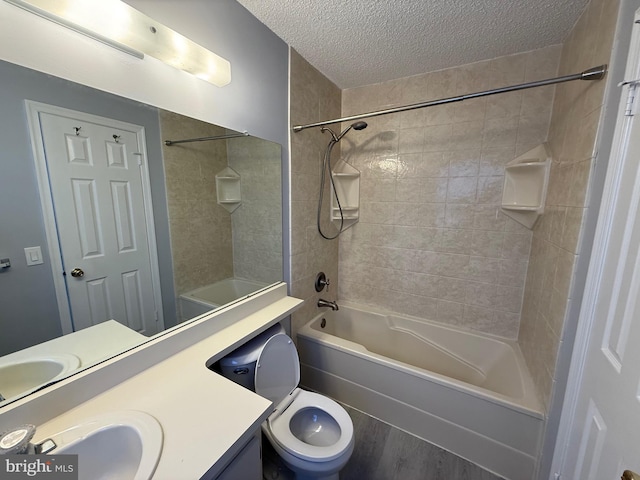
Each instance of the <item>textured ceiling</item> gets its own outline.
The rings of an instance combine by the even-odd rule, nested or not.
[[[441,69],[561,43],[579,17],[588,0],[321,0],[237,0],[340,88],[350,88]]]

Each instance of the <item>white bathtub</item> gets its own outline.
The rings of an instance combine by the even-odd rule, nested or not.
[[[533,476],[543,428],[543,413],[517,342],[454,328],[416,318],[398,315],[353,304],[340,304],[340,310],[323,312],[298,331],[297,340],[301,363],[302,384],[336,399],[467,459],[503,477],[513,480],[530,480]]]
[[[185,293],[179,296],[180,314],[181,322],[203,314],[207,312],[256,292],[266,287],[268,284],[252,281],[232,277],[193,290]]]

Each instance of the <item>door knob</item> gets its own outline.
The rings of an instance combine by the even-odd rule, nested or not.
[[[630,470],[625,470],[622,475],[621,480],[640,480],[640,474],[634,472]]]
[[[75,268],[70,272],[72,277],[80,278],[84,276],[84,272],[82,269],[78,268]]]

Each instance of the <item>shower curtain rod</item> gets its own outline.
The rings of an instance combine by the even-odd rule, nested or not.
[[[318,127],[342,122],[346,122],[368,118],[376,116],[402,112],[417,109],[462,101],[464,100],[520,90],[576,80],[599,80],[603,78],[607,69],[607,65],[601,65],[589,69],[579,73],[542,80],[493,89],[464,95],[418,103],[382,110],[314,123],[303,125],[298,125],[293,127],[293,132],[299,132],[307,128]]]
[[[168,146],[183,143],[198,142],[233,138],[249,136],[249,133],[245,131],[246,132],[239,133],[222,135],[197,138],[190,139],[176,140],[167,140],[163,143]]]

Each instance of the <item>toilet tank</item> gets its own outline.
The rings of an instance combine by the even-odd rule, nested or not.
[[[256,363],[262,349],[268,340],[273,336],[280,333],[286,333],[281,324],[275,324],[223,358],[219,362],[221,372],[224,376],[250,390],[255,391],[255,385],[254,383]]]

